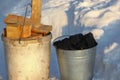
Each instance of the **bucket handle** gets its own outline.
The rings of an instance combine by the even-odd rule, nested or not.
[[[31,3],[28,3],[25,10],[24,19],[23,24],[20,26],[23,26],[22,29],[19,40],[19,44],[21,44],[21,39],[24,27],[26,19],[27,14],[28,6],[32,7]]]
[[[61,38],[61,39],[67,38],[71,35],[62,35],[64,36],[60,36],[53,40],[53,43],[57,41],[57,40]],[[63,37],[64,38],[62,38],[62,37]]]

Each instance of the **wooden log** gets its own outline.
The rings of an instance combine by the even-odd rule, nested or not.
[[[44,35],[45,35],[51,32],[52,30],[52,26],[48,25],[41,25],[43,24],[39,25],[39,28],[33,27],[32,28],[32,32],[37,33],[39,33],[40,35],[40,33]]]
[[[12,24],[7,24],[6,29],[6,37],[12,39],[26,38],[31,36],[31,30],[32,26],[30,25],[24,25],[24,27],[20,25]]]
[[[22,26],[20,27],[21,28],[21,33],[20,32],[21,36],[20,36],[21,38],[26,38],[31,36],[31,29],[32,29],[32,25],[24,25],[24,27]],[[22,31],[22,30],[24,30]],[[23,29],[22,29],[23,28]]]
[[[5,23],[8,24],[18,24],[22,25],[24,22],[24,18],[25,17],[12,14],[9,14],[4,20]],[[25,18],[25,24],[33,24],[34,23],[31,19],[27,18]]]
[[[32,32],[31,35],[30,39],[31,37],[31,39],[42,38],[43,36],[44,35],[40,34]]]
[[[31,18],[35,23],[36,24],[40,24],[41,20],[41,11],[42,7],[41,9],[42,5],[42,1],[40,0],[32,0],[32,9]]]

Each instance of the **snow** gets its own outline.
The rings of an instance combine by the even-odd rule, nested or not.
[[[2,77],[0,75],[0,80],[2,80]]]
[[[104,53],[108,53],[115,49],[118,45],[115,41],[114,43],[111,43],[113,44],[105,48]]]
[[[96,2],[97,1],[93,2],[95,1],[91,2],[85,2],[81,3],[77,6],[80,6],[75,9],[78,14],[76,15],[75,16],[75,23],[77,24],[76,22],[79,18],[79,23],[80,23],[85,26],[87,27],[90,26],[94,26],[98,28],[99,26],[100,28],[105,26],[109,26],[108,24],[114,21],[119,19],[120,17],[120,12],[119,10],[120,6],[119,6],[120,4],[118,0],[117,0],[113,2],[113,0],[109,0],[103,1],[99,0]],[[80,13],[79,11],[80,9]]]
[[[97,40],[101,38],[101,37],[104,33],[105,32],[101,29],[95,29],[91,31],[92,33],[93,35],[94,33],[94,38]]]
[[[94,36],[98,43],[96,56],[95,73],[93,80],[120,80],[120,38],[119,34],[120,30],[120,0],[46,0],[43,4],[42,19],[42,23],[51,25],[53,26],[52,35],[52,43],[55,38],[56,38],[63,35],[68,35],[72,34],[81,33],[85,34],[86,33],[91,32],[95,35]],[[17,0],[16,3],[12,3],[14,4],[9,6],[11,6],[11,8],[7,7],[6,8],[3,12],[0,12],[0,14],[4,15],[4,16],[8,14],[9,13],[11,13],[23,15],[24,13],[25,5],[31,1],[29,0],[25,0],[19,1]],[[56,76],[57,78],[61,77],[59,75],[59,73],[57,61],[56,54],[55,50],[53,46],[51,46],[51,76]],[[11,2],[5,1],[4,4],[6,3],[6,5]],[[5,7],[3,4],[0,8],[1,11],[3,7]],[[0,64],[3,65],[5,65],[1,62],[0,60]],[[4,72],[1,72],[0,72],[0,74],[2,73],[2,76]],[[3,57],[3,54],[4,53],[0,53],[0,55],[2,54]],[[2,68],[0,68],[0,71],[2,71]],[[1,49],[3,49],[2,47],[1,45]],[[3,58],[1,57],[2,59],[3,62]],[[19,11],[18,9],[19,7]]]

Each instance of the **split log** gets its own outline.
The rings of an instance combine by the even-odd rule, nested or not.
[[[27,25],[25,24],[24,26],[20,25],[17,25],[13,24],[15,25],[11,24],[7,24],[6,29],[6,37],[12,39],[26,38],[31,36],[31,31],[32,25]]]
[[[15,15],[13,14],[9,14],[4,20],[5,23],[8,24],[18,24],[23,25],[24,21],[24,17],[22,16]],[[28,18],[27,18],[25,18],[25,24],[30,24],[34,22],[30,19]]]
[[[41,20],[41,16],[42,6],[42,0],[32,0],[32,9],[31,18],[34,22],[35,20],[35,24],[40,24]]]
[[[52,28],[52,26],[48,25],[41,25],[43,24],[39,25],[39,28],[34,27],[33,25],[32,30],[33,33],[37,33],[45,35],[51,32]]]

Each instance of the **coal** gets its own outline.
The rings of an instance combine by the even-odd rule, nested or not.
[[[88,48],[91,48],[97,45],[97,43],[94,38],[92,33],[87,33],[89,34],[84,35],[84,37],[86,41]]]
[[[58,48],[66,50],[79,50],[88,49],[93,47],[97,45],[97,43],[94,38],[92,33],[91,32],[89,33],[84,35],[80,33],[78,34],[72,35],[68,38],[65,38],[65,39],[54,42],[53,45]]]

